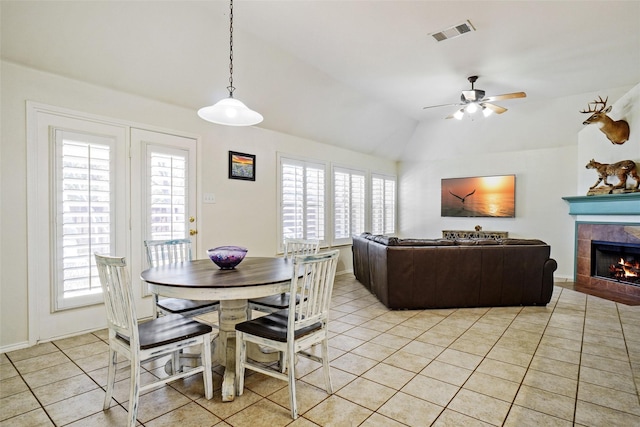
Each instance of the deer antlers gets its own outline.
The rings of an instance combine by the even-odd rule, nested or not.
[[[598,100],[593,100],[595,101],[589,103],[588,105],[594,105],[593,109],[592,110],[590,106],[588,110],[579,111],[582,113],[597,113],[601,112],[605,109],[607,105],[608,97],[604,100],[603,101],[600,95]],[[597,105],[598,105],[602,103],[602,107],[599,109],[597,109]]]

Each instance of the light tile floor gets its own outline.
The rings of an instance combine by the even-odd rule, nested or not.
[[[556,286],[551,302],[545,307],[522,307],[395,311],[388,310],[349,274],[336,278],[332,310],[331,363],[334,395],[325,394],[319,364],[301,358],[298,363],[298,397],[300,418],[293,423],[288,407],[288,390],[285,382],[254,374],[247,376],[245,394],[231,403],[220,402],[221,367],[214,368],[215,397],[210,401],[204,399],[200,375],[147,392],[140,399],[138,418],[143,426],[353,426],[640,426],[640,407],[638,389],[640,382],[640,308],[623,305]],[[128,366],[119,369],[113,403],[109,411],[102,411],[107,360],[106,331],[100,331],[0,355],[0,426],[124,426],[128,395]],[[164,375],[163,362],[147,364],[145,376]]]

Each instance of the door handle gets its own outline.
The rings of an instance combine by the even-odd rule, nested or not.
[[[190,235],[192,236],[197,234],[199,232],[195,229],[190,229],[189,232]]]

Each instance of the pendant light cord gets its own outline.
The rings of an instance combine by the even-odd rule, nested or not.
[[[229,97],[233,99],[233,92],[235,89],[233,85],[233,0],[230,0],[230,24],[229,28],[230,34],[230,53],[229,57],[230,63],[229,68],[230,74],[229,81],[230,85],[226,88],[229,90]]]

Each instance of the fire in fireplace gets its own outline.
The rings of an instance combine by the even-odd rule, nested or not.
[[[592,251],[591,262],[591,275],[609,280],[622,282],[637,286],[640,286],[640,244],[599,241],[595,240],[591,242]]]

